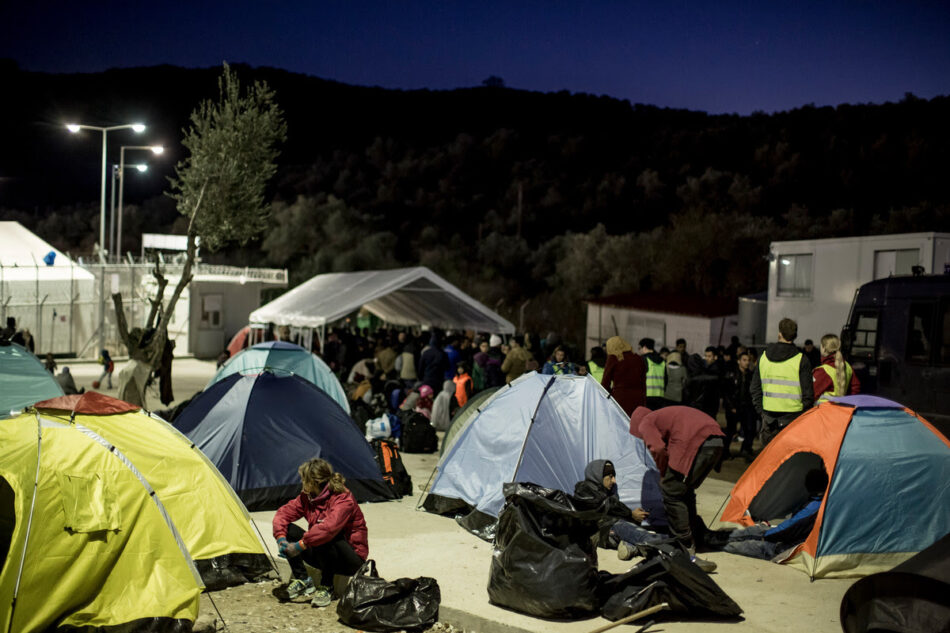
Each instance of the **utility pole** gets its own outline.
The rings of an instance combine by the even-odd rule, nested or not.
[[[517,204],[517,237],[520,238],[522,230],[522,213],[523,191],[523,186],[521,182],[518,183]]]

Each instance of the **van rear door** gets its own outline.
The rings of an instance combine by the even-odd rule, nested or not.
[[[934,362],[941,346],[937,338],[937,315],[938,301],[911,301],[908,312],[907,333],[905,352],[905,366],[901,378],[899,387],[902,399],[897,399],[925,416],[936,411],[938,372]]]

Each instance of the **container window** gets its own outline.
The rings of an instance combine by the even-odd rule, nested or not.
[[[796,254],[792,255],[779,255],[778,260],[778,283],[777,292],[778,296],[801,297],[810,297],[812,293],[812,278],[813,256],[809,254]]]

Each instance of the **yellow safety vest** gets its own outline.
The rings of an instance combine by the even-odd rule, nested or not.
[[[759,373],[761,381],[763,396],[763,410],[777,412],[797,412],[803,410],[801,385],[799,374],[802,354],[798,353],[794,357],[778,363],[770,361],[764,353],[761,357],[759,363]]]
[[[647,365],[646,384],[646,397],[663,397],[665,394],[665,362],[656,363],[646,356]]]
[[[606,368],[598,366],[595,362],[591,360],[587,364],[589,372],[592,376],[598,383],[602,382],[604,372]]]
[[[841,389],[837,380],[837,373],[836,368],[823,364],[821,366],[832,380],[833,386],[832,392],[825,392],[820,396],[819,401],[825,401],[830,397],[840,392],[846,395],[850,384],[853,372],[852,368],[849,363],[845,362],[845,385]]]

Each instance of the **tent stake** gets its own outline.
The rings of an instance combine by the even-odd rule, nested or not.
[[[590,633],[602,633],[616,627],[663,610],[669,609],[670,608],[668,603],[665,602],[654,606],[618,620],[607,625],[598,628],[589,632]]]

